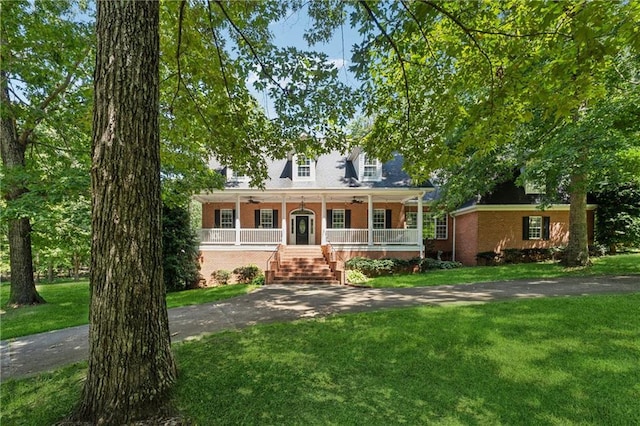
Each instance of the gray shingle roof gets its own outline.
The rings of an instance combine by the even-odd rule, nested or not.
[[[264,183],[266,190],[303,188],[312,189],[383,188],[433,188],[432,184],[428,181],[420,185],[413,184],[410,178],[402,168],[404,159],[399,155],[395,155],[393,159],[382,164],[382,177],[380,181],[359,181],[353,162],[339,152],[335,151],[328,154],[322,155],[317,158],[315,168],[315,181],[293,180],[293,161],[287,159],[277,160],[271,160],[267,162],[269,178]],[[227,182],[227,188],[242,189],[250,189],[249,182],[245,181],[238,182]],[[211,163],[211,167],[225,174],[225,168],[222,164]]]

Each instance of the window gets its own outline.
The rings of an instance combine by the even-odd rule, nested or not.
[[[298,177],[311,177],[311,160],[308,158],[302,156],[298,158],[297,166],[298,170]]]
[[[227,166],[226,172],[227,170],[227,180],[231,182],[242,182],[247,180],[247,176],[239,173],[239,172],[228,167]]]
[[[417,229],[417,212],[406,212],[405,215],[405,220],[406,228],[409,229]]]
[[[430,239],[446,240],[448,237],[448,221],[446,216],[426,215],[423,226],[423,234],[425,238]]]
[[[444,217],[437,217],[434,219],[435,223],[435,238],[438,239],[447,239],[448,235],[447,228],[447,218],[446,216]]]
[[[306,156],[302,155],[294,155],[292,158],[293,169],[292,178],[294,180],[307,181],[311,181],[315,180],[315,160]]]
[[[269,209],[261,209],[260,212],[260,220],[259,227],[262,228],[273,228],[273,210]]]
[[[542,194],[546,191],[544,191],[544,186],[531,182],[526,182],[525,185],[525,194],[529,195],[530,194]]]
[[[528,233],[529,239],[542,239],[542,216],[529,216],[529,220]]]
[[[337,229],[344,229],[345,227],[345,210],[343,209],[335,209],[333,210],[332,211],[332,219],[331,217],[332,224],[332,228]]]
[[[362,174],[363,180],[379,180],[381,173],[381,165],[379,160],[370,156],[366,154],[363,154],[363,167]]]
[[[386,224],[385,217],[386,219],[386,213],[385,209],[374,209],[373,214],[373,229],[384,229]]]
[[[223,228],[234,228],[234,217],[233,210],[231,209],[221,209],[220,212],[220,227]]]
[[[523,216],[523,240],[550,240],[550,216]]]

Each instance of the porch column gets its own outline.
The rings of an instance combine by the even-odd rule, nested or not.
[[[282,195],[281,213],[281,217],[282,239],[282,243],[283,245],[287,245],[287,225],[286,202],[286,195]]]
[[[372,196],[370,193],[368,196],[368,246],[372,246],[373,244],[373,209]]]
[[[326,236],[327,221],[326,212],[326,198],[325,194],[322,194],[321,199],[321,245],[326,245],[327,241]]]
[[[238,193],[236,196],[236,201],[235,212],[236,210],[235,219],[235,245],[240,245],[241,241],[240,218],[240,209],[241,205],[240,200],[240,196]]]
[[[423,200],[424,192],[421,192],[418,197],[417,224],[417,228],[418,242],[420,249],[420,258],[424,258],[423,234]]]

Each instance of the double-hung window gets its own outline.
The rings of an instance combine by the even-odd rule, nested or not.
[[[234,228],[234,217],[233,210],[231,209],[221,209],[220,212],[220,227],[223,228]]]
[[[261,209],[260,212],[260,225],[258,225],[262,228],[273,228],[273,210],[271,209]]]
[[[426,215],[423,226],[423,234],[425,238],[430,239],[446,240],[448,237],[448,222],[446,216]]]
[[[381,164],[379,160],[365,153],[363,156],[363,165],[362,172],[363,180],[379,180],[381,176]]]
[[[373,229],[384,229],[386,224],[386,213],[385,209],[374,209],[373,214]]]
[[[528,239],[542,239],[542,216],[529,216],[528,235]]]
[[[405,215],[405,220],[406,228],[409,229],[417,229],[417,212],[406,212]]]
[[[297,163],[297,176],[301,178],[307,178],[311,177],[312,160],[304,156],[299,156]]]
[[[343,209],[333,209],[332,212],[332,216],[331,221],[333,230],[334,229],[344,229],[345,227],[345,210]]]

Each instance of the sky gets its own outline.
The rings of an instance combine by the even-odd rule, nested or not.
[[[309,47],[303,37],[304,31],[312,25],[311,18],[306,14],[306,10],[304,7],[301,11],[293,12],[286,18],[275,23],[270,24],[270,28],[275,35],[274,44],[280,47],[295,47],[302,50],[312,50],[322,52],[328,55],[330,62],[340,70],[339,76],[342,82],[350,86],[357,86],[357,81],[352,73],[348,71],[351,61],[351,49],[354,43],[358,42],[361,38],[356,30],[351,28],[347,24],[335,32],[333,38],[327,43],[320,43]],[[249,84],[250,90],[252,94],[264,108],[270,118],[274,116],[273,104],[266,94],[257,91]],[[253,79],[248,81],[251,83]]]

